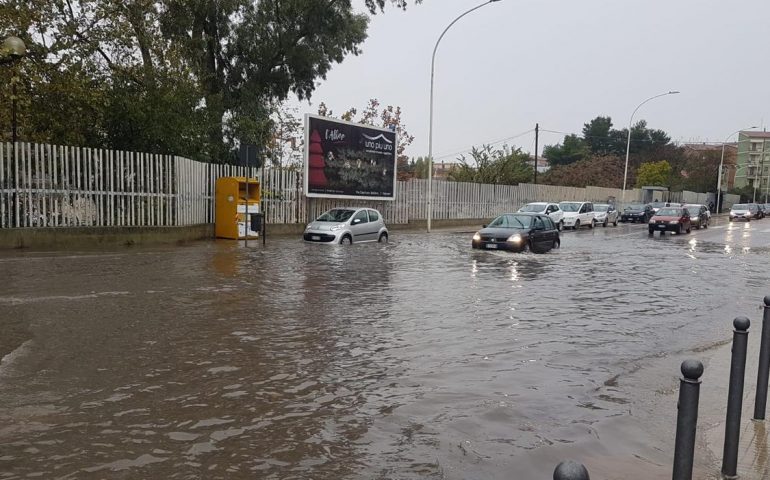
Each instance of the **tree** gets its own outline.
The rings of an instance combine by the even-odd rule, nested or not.
[[[543,175],[542,182],[547,184],[578,187],[595,186],[611,188],[620,188],[623,182],[624,166],[624,159],[619,156],[592,156],[571,164],[552,167]]]
[[[65,1],[27,0],[0,4],[0,24],[27,42],[30,55],[21,63],[23,83],[20,94],[30,103],[21,110],[24,139],[180,154],[216,162],[230,158],[236,144],[242,141],[265,147],[273,137],[273,108],[292,93],[305,100],[313,94],[318,80],[350,54],[358,55],[366,34],[369,18],[390,4],[404,10],[409,0],[366,0],[367,13],[357,13],[350,1],[284,0],[71,0]],[[8,69],[2,69],[0,80],[8,81]],[[7,108],[0,108],[0,115],[6,115]]]
[[[589,149],[583,139],[574,134],[565,136],[562,144],[544,146],[543,155],[548,161],[550,165],[554,166],[559,165],[566,165],[577,162],[585,158],[589,153]]]
[[[402,112],[399,106],[393,106],[381,107],[380,103],[376,98],[372,98],[362,111],[360,116],[356,119],[358,112],[357,108],[350,108],[339,117],[343,120],[378,127],[392,129],[398,134],[397,161],[397,180],[405,180],[410,178],[409,163],[409,158],[405,154],[405,149],[413,142],[414,137],[409,134],[401,118]],[[318,114],[322,116],[334,117],[333,111],[328,108],[325,103],[321,102],[318,108]]]
[[[612,143],[610,133],[612,130],[612,122],[611,117],[599,116],[584,125],[582,132],[584,141],[589,150],[594,154],[605,155],[612,152]]]
[[[448,177],[451,181],[495,184],[503,184],[514,185],[531,181],[534,173],[531,157],[518,148],[514,149],[504,145],[501,149],[495,150],[489,145],[485,145],[479,148],[473,147],[471,153],[472,165],[464,155],[459,158],[459,164],[449,172]]]
[[[656,162],[650,162],[644,163],[638,168],[636,178],[636,184],[637,188],[644,186],[668,186],[670,182],[671,172],[672,171],[671,166],[668,161],[664,160]]]

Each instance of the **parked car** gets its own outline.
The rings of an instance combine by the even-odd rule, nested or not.
[[[770,212],[767,211],[764,204],[757,204],[758,209],[759,213],[759,219],[762,219],[766,217]]]
[[[631,205],[625,208],[620,219],[623,222],[640,222],[647,223],[654,214],[653,208],[648,204],[646,205]]]
[[[529,250],[535,253],[544,253],[560,246],[560,236],[555,224],[549,216],[543,214],[521,213],[507,213],[499,216],[474,235],[472,241],[472,249],[495,249],[522,252]]]
[[[607,227],[610,224],[617,226],[619,218],[619,213],[616,208],[612,205],[608,204],[594,204],[594,216],[597,224],[601,224],[603,227]]]
[[[653,235],[655,231],[660,231],[662,236],[667,231],[671,231],[680,234],[683,232],[690,233],[691,229],[691,218],[688,209],[683,207],[661,207],[658,211],[650,220],[648,226],[649,235]]]
[[[303,238],[306,242],[341,244],[350,244],[356,242],[369,242],[373,241],[388,242],[388,230],[379,211],[373,209],[352,207],[350,208],[337,208],[326,211],[306,227]]]
[[[690,214],[691,223],[692,227],[699,229],[702,228],[707,228],[710,222],[710,218],[708,213],[708,209],[705,205],[695,204],[687,204],[684,206]]]
[[[757,215],[757,209],[756,205],[752,204],[734,204],[731,208],[729,215],[729,221],[740,220],[745,220],[749,222]]]
[[[525,205],[517,211],[521,213],[534,213],[547,215],[552,219],[558,230],[563,229],[563,212],[556,203],[538,202],[533,202]]]
[[[596,221],[594,215],[594,210],[592,202],[560,202],[559,206],[563,212],[563,226],[566,228],[572,228],[576,230],[585,225],[589,226],[589,228],[594,228]]]

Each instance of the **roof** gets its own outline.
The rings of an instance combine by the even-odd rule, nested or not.
[[[763,132],[755,131],[741,131],[740,134],[750,138],[770,138],[770,132],[762,131]]]

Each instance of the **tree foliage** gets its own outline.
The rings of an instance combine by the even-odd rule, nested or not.
[[[477,183],[514,185],[532,181],[534,171],[531,157],[518,148],[514,149],[504,145],[501,149],[494,149],[489,145],[485,145],[479,148],[474,147],[470,153],[472,163],[464,156],[460,157],[460,163],[451,170],[448,175],[449,180],[461,182],[472,182]]]
[[[547,184],[578,187],[594,186],[612,188],[620,188],[623,182],[624,164],[624,158],[617,156],[594,156],[566,165],[554,166],[543,175],[542,182]]]
[[[672,169],[669,162],[665,160],[663,160],[656,162],[650,162],[644,163],[638,168],[636,178],[636,184],[637,188],[644,186],[669,186]]]
[[[310,98],[319,80],[348,55],[357,55],[366,36],[369,16],[385,9],[388,3],[404,10],[408,0],[366,0],[367,13],[357,13],[350,0],[325,2],[314,0],[64,0],[13,0],[0,4],[0,33],[20,36],[28,46],[28,56],[14,66],[22,83],[19,87],[22,139],[177,154],[214,161],[224,161],[240,141],[266,146],[273,135],[273,114],[277,105],[292,93],[303,99]],[[0,119],[7,126],[10,95],[4,91]],[[8,88],[11,69],[1,69],[0,80]]]

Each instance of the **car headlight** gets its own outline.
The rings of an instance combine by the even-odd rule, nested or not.
[[[522,240],[522,238],[520,234],[514,234],[507,238],[508,243],[509,242],[516,243],[520,243]]]
[[[343,228],[344,228],[344,224],[337,224],[339,225],[335,225],[330,228],[330,231],[337,231]]]
[[[649,224],[655,224],[655,222],[652,218],[649,222]]]
[[[678,224],[680,222],[677,220],[671,220],[673,221],[669,221],[668,223],[674,225],[674,224]]]
[[[311,229],[312,224],[308,224],[306,227],[305,231],[306,229],[306,231]]]
[[[481,239],[480,233],[478,232],[476,232],[473,237],[473,241],[480,241]]]

